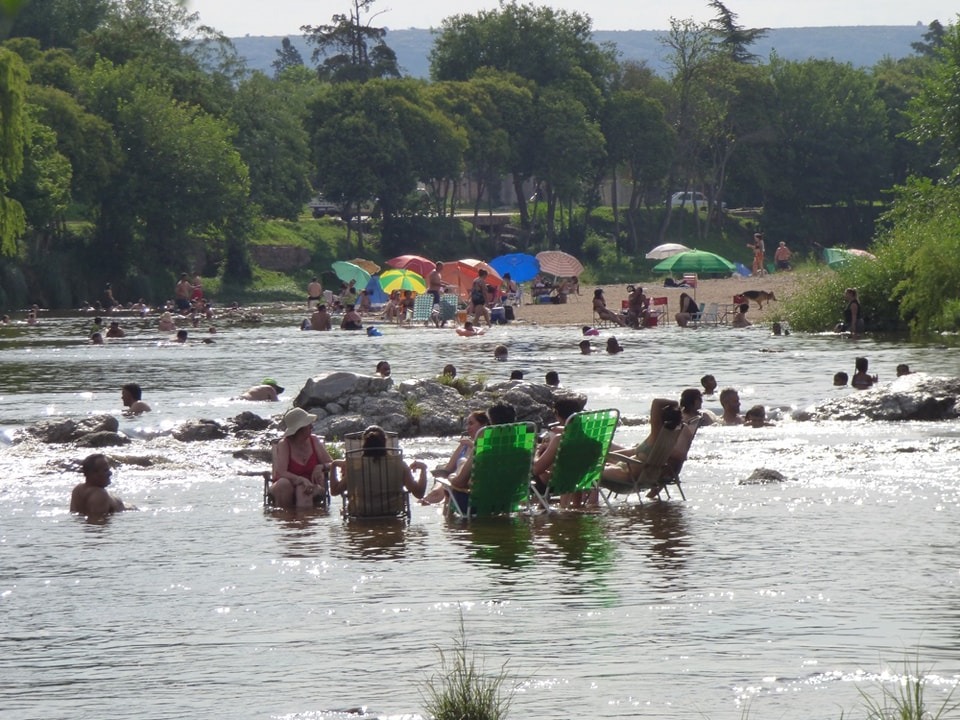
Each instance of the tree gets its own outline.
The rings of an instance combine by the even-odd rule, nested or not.
[[[23,3],[13,18],[9,33],[10,38],[28,37],[37,39],[43,48],[61,48],[76,49],[83,34],[92,32],[102,24],[110,12],[111,0],[30,0]]]
[[[302,105],[287,99],[295,97],[293,89],[284,83],[271,80],[261,73],[256,73],[238,87],[229,118],[237,128],[234,144],[249,169],[250,181],[250,200],[257,203],[265,216],[295,220],[311,195],[309,148],[309,139],[303,124]]]
[[[281,47],[276,50],[277,57],[271,64],[275,72],[275,78],[279,78],[286,69],[292,67],[301,67],[304,65],[302,57],[298,49],[293,45],[288,37],[284,37],[281,43]]]
[[[312,56],[313,61],[318,64],[319,78],[333,82],[363,82],[376,78],[400,77],[396,54],[384,41],[388,29],[374,27],[370,24],[379,13],[375,14],[365,23],[361,20],[361,14],[369,14],[375,0],[352,0],[352,6],[348,14],[335,14],[330,24],[314,26],[306,25],[301,27],[308,42],[315,46]]]
[[[933,20],[928,26],[928,30],[922,37],[922,41],[911,43],[911,47],[918,55],[929,58],[935,57],[939,49],[943,47],[947,31],[938,20]]]
[[[729,10],[721,0],[711,0],[708,4],[717,11],[717,16],[710,22],[717,38],[720,51],[734,62],[747,64],[755,61],[758,57],[749,51],[749,47],[768,33],[768,28],[759,28],[749,29],[737,24],[737,14]]]
[[[675,139],[674,131],[667,122],[663,105],[637,90],[620,90],[611,96],[605,106],[601,127],[606,140],[606,149],[610,170],[614,180],[614,213],[615,223],[619,224],[618,200],[616,192],[618,168],[622,165],[626,166],[631,187],[628,203],[628,223],[633,254],[639,250],[639,241],[635,219],[637,210],[644,195],[658,187],[668,172],[671,164]],[[617,231],[618,249],[620,245]]]
[[[919,143],[933,143],[938,150],[939,166],[944,175],[954,182],[960,173],[960,88],[960,28],[955,23],[945,31],[935,64],[923,81],[920,93],[910,104],[908,112],[913,125],[908,137]]]
[[[23,171],[24,155],[28,134],[25,101],[27,78],[27,71],[18,55],[0,46],[0,256],[15,254],[17,248],[16,243],[26,228],[26,219],[23,205],[7,196],[11,185],[17,180]]]

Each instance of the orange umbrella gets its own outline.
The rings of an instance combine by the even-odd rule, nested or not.
[[[486,270],[488,274],[486,280],[487,284],[492,286],[496,289],[494,297],[495,300],[500,297],[503,280],[499,273],[490,265],[487,262],[471,258],[467,258],[460,261],[474,268],[478,271],[481,269]]]
[[[473,282],[478,276],[478,270],[462,261],[444,261],[441,273],[441,277],[444,283],[449,286],[451,290],[457,293],[460,298],[465,300],[469,298],[470,290]]]
[[[379,265],[371,260],[360,258],[355,258],[348,261],[353,264],[364,269],[372,275],[378,273],[381,269]]]

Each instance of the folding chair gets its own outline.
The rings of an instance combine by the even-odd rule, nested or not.
[[[600,493],[608,508],[612,507],[610,500],[611,496],[636,494],[642,505],[642,492],[657,489],[657,498],[662,491],[666,491],[669,498],[668,484],[675,484],[681,493],[681,497],[685,499],[678,475],[671,470],[668,464],[669,457],[677,443],[682,427],[672,429],[662,428],[646,458],[642,459],[618,453],[610,453],[609,458],[625,465],[630,478],[622,481],[607,477],[600,480]]]
[[[410,517],[409,493],[403,483],[407,469],[399,449],[388,448],[379,456],[366,455],[364,450],[347,452],[344,471],[347,488],[342,492],[342,517],[347,518],[367,518]]]
[[[657,318],[657,324],[662,325],[665,323],[667,315],[669,314],[668,305],[668,297],[664,296],[665,297],[655,297],[651,298],[650,306],[651,304],[650,316]]]
[[[599,482],[608,450],[619,421],[619,412],[616,408],[576,413],[567,418],[545,492],[540,492],[535,484],[531,484],[531,489],[545,510],[550,511],[550,496],[590,490]]]
[[[452,486],[449,481],[438,477],[437,482],[444,486],[450,499],[448,506],[450,512],[461,518],[517,513],[529,500],[530,475],[534,450],[537,440],[536,426],[531,422],[486,426],[475,440],[469,489],[466,493]]]

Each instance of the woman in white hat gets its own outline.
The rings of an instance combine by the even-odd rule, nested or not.
[[[269,491],[276,505],[284,508],[297,507],[313,507],[317,498],[327,498],[327,476],[332,460],[319,437],[313,434],[313,424],[318,417],[296,407],[283,414],[284,436],[273,448],[272,484]]]

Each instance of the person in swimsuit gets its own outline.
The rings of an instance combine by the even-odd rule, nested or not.
[[[269,492],[277,506],[285,508],[299,507],[314,507],[315,498],[325,498],[327,491],[327,473],[333,461],[320,439],[313,432],[313,424],[318,417],[296,407],[284,413],[283,420],[285,426],[284,437],[273,447],[272,482]]]
[[[467,309],[467,316],[473,316],[479,324],[481,317],[486,320],[488,327],[490,324],[490,312],[486,305],[486,284],[487,270],[481,269],[472,283],[469,302]]]
[[[666,399],[656,399],[651,403],[650,416],[650,431],[646,438],[633,448],[626,448],[611,442],[610,451],[622,455],[633,457],[641,461],[646,459],[654,445],[661,429],[673,430],[683,421],[679,405],[674,401]],[[623,461],[606,464],[603,471],[603,479],[618,482],[629,482],[631,477],[630,463]]]
[[[307,292],[308,296],[307,301],[307,308],[311,307],[313,303],[320,301],[323,295],[323,289],[321,284],[317,277],[313,277],[307,288]]]
[[[355,310],[355,305],[349,304],[347,308],[340,325],[341,330],[363,330],[361,315]]]
[[[446,478],[457,473],[460,467],[471,455],[473,451],[475,438],[483,428],[489,425],[489,419],[485,411],[477,411],[470,412],[466,419],[465,433],[445,464],[438,466],[432,470],[432,474],[436,477]],[[437,484],[420,502],[425,505],[441,502],[446,498],[446,491],[442,485]]]
[[[844,293],[844,297],[847,304],[844,310],[844,321],[835,327],[835,332],[849,332],[852,339],[865,332],[865,323],[862,312],[857,290],[853,288],[847,288]]]
[[[363,431],[361,445],[364,457],[381,458],[387,454],[387,438],[385,432],[381,426],[371,425]],[[423,461],[416,460],[408,466],[404,463],[404,487],[416,498],[423,498],[426,486],[427,465]],[[347,487],[346,460],[337,460],[332,463],[333,472],[331,476],[330,491],[332,495],[340,495]],[[413,475],[413,470],[419,470],[419,478],[415,479]]]

